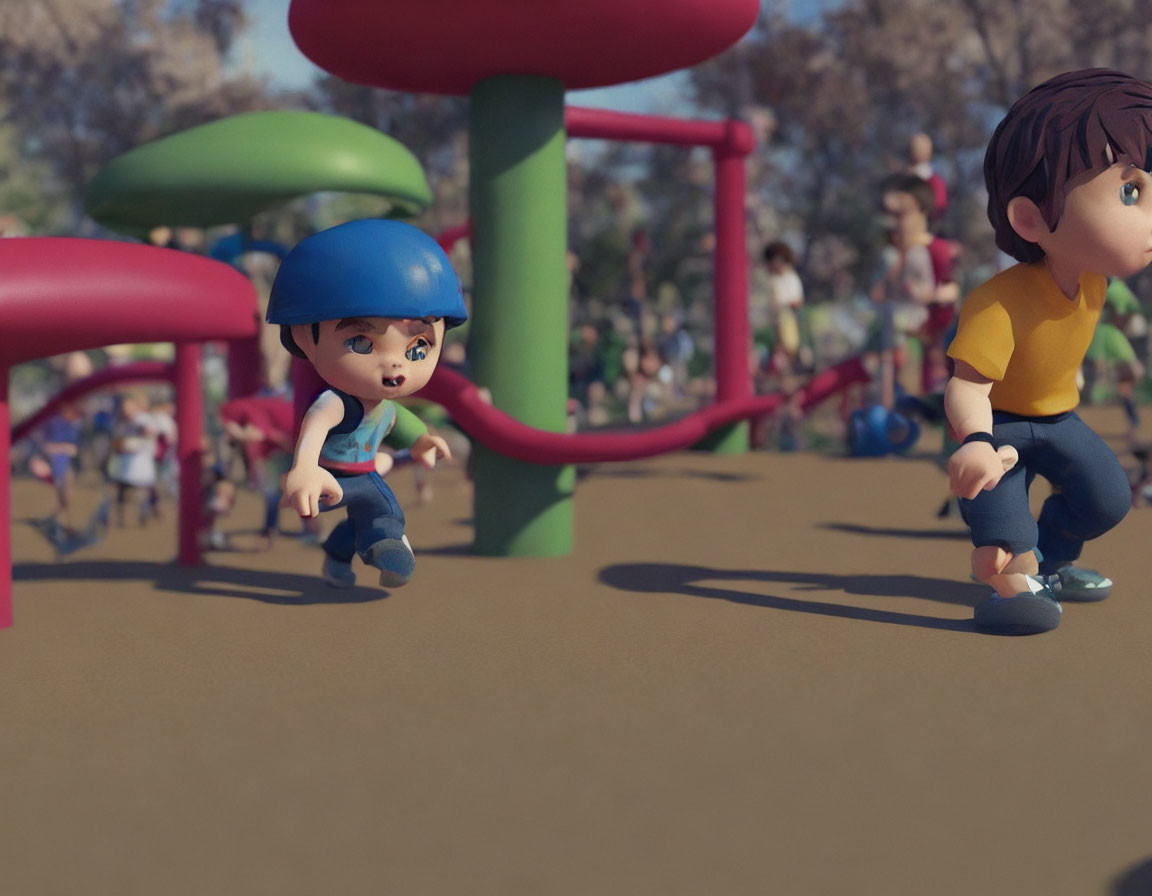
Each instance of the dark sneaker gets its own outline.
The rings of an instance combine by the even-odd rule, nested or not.
[[[974,609],[974,620],[977,627],[991,633],[1009,635],[1022,635],[1042,633],[1058,628],[1062,613],[1062,608],[1049,588],[1043,587],[1035,593],[1023,592],[1009,598],[1004,598],[994,593]]]
[[[337,560],[330,555],[325,553],[322,569],[322,576],[325,583],[331,587],[345,589],[354,587],[356,583],[356,577],[350,563]]]
[[[1061,601],[1090,602],[1103,600],[1110,596],[1113,584],[1111,580],[1095,571],[1068,565],[1059,569],[1054,573],[1043,578],[1046,585]]]
[[[399,539],[384,539],[373,544],[362,554],[365,563],[380,570],[380,587],[393,588],[403,586],[409,581],[414,570],[414,556],[406,535]]]

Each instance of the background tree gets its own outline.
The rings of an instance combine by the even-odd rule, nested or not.
[[[66,209],[64,229],[74,232],[86,229],[80,205],[83,188],[96,171],[112,157],[149,140],[229,114],[272,107],[276,104],[264,79],[236,69],[230,55],[234,39],[246,26],[242,3],[234,0],[7,0],[0,7],[0,117],[17,130],[14,139],[23,161],[43,165],[49,175],[43,182],[43,201]]]
[[[50,232],[63,223],[60,219],[62,210],[60,203],[45,202],[45,185],[50,182],[51,173],[43,163],[26,160],[20,149],[21,134],[11,121],[0,121],[0,236],[14,236]]]
[[[402,143],[421,160],[435,196],[433,206],[416,222],[435,232],[459,224],[467,219],[467,131],[468,103],[465,97],[406,93],[352,84],[331,76],[318,78],[306,101],[313,110],[346,117],[382,131]]]
[[[756,28],[738,47],[690,72],[697,104],[759,123],[764,142],[756,158],[750,192],[759,218],[800,245],[804,275],[814,297],[839,298],[869,275],[881,237],[877,227],[875,184],[886,174],[905,163],[905,148],[912,133],[925,130],[936,140],[937,164],[949,181],[950,203],[943,229],[965,247],[964,268],[981,277],[997,259],[984,211],[982,157],[990,132],[1009,104],[1033,85],[1062,70],[1105,65],[1147,76],[1147,51],[1152,41],[1152,4],[1145,0],[1111,0],[1087,5],[1069,0],[966,0],[952,5],[923,0],[848,0],[813,21],[799,23],[785,14],[788,4],[766,0]]]
[[[800,248],[802,272],[814,301],[851,297],[869,277],[880,242],[875,187],[884,175],[904,164],[907,140],[917,130],[931,133],[952,196],[943,228],[966,248],[961,269],[978,278],[997,260],[985,214],[981,166],[987,136],[1009,103],[1031,86],[1061,70],[1104,64],[1147,76],[1147,51],[1152,42],[1152,0],[958,0],[843,0],[814,17],[789,0],[764,0],[758,24],[738,46],[684,75],[683,115],[738,116],[752,122],[762,139],[749,164],[749,247],[755,253],[766,239],[784,235]],[[237,41],[248,25],[243,0],[5,0],[0,6],[0,160],[5,174],[4,213],[19,210],[33,232],[81,232],[92,225],[80,215],[79,198],[88,179],[107,160],[133,146],[213,118],[253,109],[303,107],[346,116],[380,129],[410,147],[425,164],[437,201],[416,223],[435,231],[459,223],[467,216],[466,99],[375,90],[323,75],[300,96],[277,93],[235,58]],[[697,154],[674,148],[608,145],[570,152],[571,244],[578,261],[573,289],[578,300],[614,301],[631,290],[631,233],[642,225],[652,243],[644,273],[649,294],[674,281],[687,308],[709,296],[700,263],[711,224],[710,185]],[[279,232],[296,232],[356,213],[379,213],[367,199],[319,197],[283,210]]]

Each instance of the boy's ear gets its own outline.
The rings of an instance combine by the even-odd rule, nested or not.
[[[1010,200],[1007,207],[1007,218],[1014,231],[1027,242],[1038,243],[1045,237],[1049,235],[1050,231],[1037,205],[1030,199],[1018,195]]]

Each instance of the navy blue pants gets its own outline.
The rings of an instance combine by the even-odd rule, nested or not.
[[[1131,492],[1128,476],[1109,446],[1073,412],[1045,417],[1025,417],[995,411],[993,431],[996,447],[1011,445],[1019,452],[1019,461],[994,488],[971,500],[960,499],[961,514],[970,528],[974,547],[999,546],[1016,555],[1035,549],[1040,554],[1040,572],[1047,574],[1078,559],[1084,542],[1102,535],[1120,522],[1131,506]],[[1045,500],[1038,520],[1032,519],[1027,492],[1037,474],[1048,480],[1055,491]]]
[[[347,518],[336,525],[322,547],[334,559],[343,562],[350,562],[355,554],[363,555],[373,544],[385,539],[399,539],[404,535],[405,517],[391,489],[376,472],[338,477],[343,493],[341,501],[333,505],[321,504],[321,511],[347,507]]]

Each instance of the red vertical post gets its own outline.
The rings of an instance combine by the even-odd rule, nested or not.
[[[726,124],[726,139],[713,149],[715,169],[715,192],[714,329],[716,396],[718,402],[743,399],[754,394],[749,361],[750,334],[748,312],[748,261],[745,224],[746,158],[754,147],[755,140],[751,128],[743,122],[729,120]],[[747,423],[742,423],[732,429],[716,446],[717,450],[738,454],[748,449]]]
[[[11,522],[10,443],[11,427],[8,392],[9,384],[9,367],[0,364],[0,628],[10,627],[13,623],[12,590]]]
[[[260,337],[258,332],[252,336],[229,340],[226,344],[228,372],[228,398],[238,398],[255,394],[263,384],[262,362],[260,348]]]
[[[177,456],[179,467],[179,510],[178,561],[180,565],[193,566],[202,562],[198,536],[203,524],[201,496],[201,484],[203,453],[203,397],[201,381],[201,346],[197,343],[177,343],[175,347],[174,380],[176,396]]]

